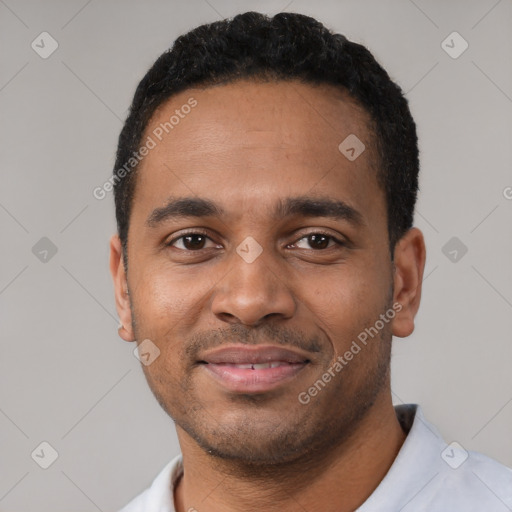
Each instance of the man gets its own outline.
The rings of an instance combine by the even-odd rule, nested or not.
[[[485,456],[447,445],[415,404],[393,407],[390,386],[391,338],[411,335],[420,300],[426,249],[421,231],[411,226],[418,185],[418,151],[415,125],[402,92],[364,47],[332,33],[312,18],[284,12],[271,18],[252,12],[195,29],[177,39],[172,49],[159,58],[140,83],[120,138],[114,175],[118,234],[111,238],[111,265],[122,339],[136,341],[147,381],[160,404],[175,422],[182,453],[162,470],[150,487],[125,507],[122,512],[249,511],[501,511],[512,509],[512,471]]]

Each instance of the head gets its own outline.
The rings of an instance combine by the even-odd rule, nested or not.
[[[171,50],[161,55],[139,84],[119,140],[114,176],[118,234],[111,239],[111,267],[124,340],[150,340],[156,359],[143,367],[148,383],[161,405],[174,418],[181,438],[197,444],[213,456],[259,464],[284,462],[299,458],[349,436],[372,407],[388,399],[391,337],[411,334],[420,299],[425,250],[421,233],[412,226],[418,183],[418,151],[415,125],[403,94],[366,48],[331,32],[313,18],[285,12],[271,18],[252,12],[200,27],[178,38]],[[222,348],[268,349],[263,357],[283,359],[273,385],[259,385],[257,376],[249,387],[243,371],[226,379],[222,369],[231,356]],[[279,348],[292,353],[290,361],[283,353],[268,355]]]

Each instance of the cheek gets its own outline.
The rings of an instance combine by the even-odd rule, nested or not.
[[[135,321],[135,333],[138,340],[150,339],[158,349],[159,355],[151,364],[142,366],[147,382],[159,401],[165,409],[170,403],[175,404],[179,403],[180,390],[183,384],[186,356],[184,352],[184,334],[190,329],[190,325],[197,316],[194,312],[197,292],[191,284],[184,286],[176,282],[172,272],[150,267],[146,265],[137,277],[137,281],[134,285],[133,302],[133,310]]]
[[[376,263],[367,262],[360,267],[352,265],[341,267],[337,273],[330,272],[324,276],[315,276],[308,279],[303,288],[302,296],[305,309],[315,323],[325,330],[332,342],[336,352],[343,350],[366,328],[374,324],[386,307],[390,290],[390,279]]]
[[[157,365],[146,368],[148,372],[155,374],[159,367],[178,368],[186,360],[183,351],[187,337],[194,331],[204,315],[212,285],[211,280],[213,276],[197,275],[189,268],[186,277],[175,269],[169,269],[165,263],[159,266],[142,265],[138,267],[144,270],[137,275],[132,276],[134,282],[133,303],[133,312],[135,320],[135,335],[138,340],[149,339],[155,343],[160,351]]]
[[[134,283],[135,308],[137,312],[137,316],[140,321],[145,320],[148,325],[164,323],[170,324],[175,323],[181,317],[185,318],[189,303],[193,301],[195,284],[194,280],[189,280],[185,283],[176,278],[176,273],[161,266],[151,266],[147,263],[139,266],[144,270],[134,277]]]

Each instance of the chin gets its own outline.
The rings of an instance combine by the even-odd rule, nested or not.
[[[204,451],[213,457],[226,461],[238,462],[248,466],[257,466],[276,465],[293,462],[302,456],[310,445],[307,439],[298,436],[298,432],[305,434],[304,425],[283,424],[283,415],[275,421],[270,421],[259,424],[249,418],[237,423],[204,429],[195,428],[190,425],[179,424],[181,428],[187,432]]]

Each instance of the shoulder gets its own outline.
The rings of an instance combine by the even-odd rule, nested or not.
[[[160,472],[153,481],[151,486],[138,495],[118,512],[174,512],[173,488],[176,482],[183,472],[182,456],[178,455],[167,464]]]
[[[442,457],[446,459],[459,457],[458,461],[452,465],[448,464],[434,477],[433,484],[432,500],[431,505],[433,510],[445,510],[440,506],[463,507],[465,511],[479,511],[484,509],[495,511],[504,511],[512,509],[512,470],[495,460],[481,453],[472,451],[463,452],[461,448],[459,454],[449,444]]]
[[[399,510],[406,512],[451,512],[455,511],[474,512],[488,511],[497,512],[512,511],[512,469],[481,453],[467,450],[456,442],[446,443],[437,428],[426,420],[418,404],[405,404],[394,408],[407,437],[387,474],[369,498],[358,510],[362,512],[395,512]]]

